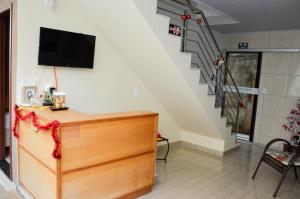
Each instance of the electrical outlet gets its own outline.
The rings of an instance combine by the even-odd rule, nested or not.
[[[139,93],[139,92],[138,88],[134,88],[133,95],[134,97],[138,97]]]

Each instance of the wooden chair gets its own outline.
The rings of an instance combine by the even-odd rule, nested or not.
[[[281,178],[279,182],[273,195],[273,197],[276,197],[279,190],[290,168],[294,167],[295,177],[297,180],[298,178],[297,169],[300,165],[300,163],[299,154],[294,150],[295,146],[291,145],[291,143],[286,140],[278,138],[270,141],[266,146],[261,157],[256,169],[251,179],[255,179],[255,177],[260,167],[262,162],[264,162],[269,165],[282,174]],[[270,148],[272,144],[276,143],[277,142],[281,142],[285,143],[289,150],[288,152],[283,151]],[[299,146],[297,146],[296,145],[297,150]]]

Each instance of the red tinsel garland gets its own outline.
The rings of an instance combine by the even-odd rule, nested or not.
[[[14,136],[17,138],[20,136],[18,130],[19,122],[20,120],[24,121],[30,119],[31,119],[32,123],[32,124],[38,131],[41,130],[46,131],[51,129],[51,134],[53,139],[55,143],[55,147],[52,153],[52,156],[57,159],[61,159],[61,144],[58,135],[58,128],[60,124],[60,122],[56,120],[53,121],[45,125],[41,125],[38,121],[37,114],[36,116],[35,112],[31,112],[26,115],[21,115],[21,111],[17,105],[15,105],[14,109],[15,115],[15,119],[13,129]]]

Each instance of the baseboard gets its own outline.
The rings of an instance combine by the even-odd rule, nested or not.
[[[264,147],[268,144],[257,143],[259,142],[254,142],[252,144],[256,145],[257,146]]]
[[[18,185],[20,186],[17,186],[17,190],[20,192],[24,199],[33,199],[33,197],[26,191],[27,190],[23,188],[22,185]]]
[[[180,146],[181,145],[181,141],[177,141],[169,143],[170,147],[170,151],[171,150]],[[167,143],[163,143],[161,142],[157,147],[158,150],[160,150],[164,148],[166,148],[164,147],[168,144]]]
[[[14,183],[11,181],[10,180],[0,169],[0,183],[4,188],[5,190],[9,192],[12,191],[16,191],[16,187]]]
[[[224,152],[219,151],[208,148],[203,147],[198,145],[183,141],[175,141],[177,142],[170,143],[170,151],[175,149],[181,146],[183,146],[198,150],[218,157],[222,157],[229,154],[230,152],[235,151],[240,149],[240,143],[238,143],[234,146],[228,149]],[[162,144],[158,146],[157,145],[157,150],[164,150],[164,149],[166,146],[166,144]]]
[[[232,152],[240,149],[240,143],[237,142],[235,145],[230,148],[226,149],[224,153],[224,156],[227,155]]]
[[[206,153],[212,155],[216,157],[221,158],[224,156],[224,152],[219,151],[208,148],[201,146],[191,143],[183,141],[181,141],[181,146],[189,147],[190,148]]]
[[[224,153],[224,140],[217,139],[209,137],[194,133],[190,132],[184,132],[183,131],[181,140],[183,145],[187,145],[202,151],[219,157],[223,157]]]
[[[18,191],[23,197],[25,199],[33,199],[22,187],[18,186],[17,186],[8,178],[7,177],[1,170],[0,172],[0,183],[4,188],[6,191],[10,192],[14,192]]]
[[[222,151],[224,147],[224,141],[208,137],[193,133],[189,132],[183,132],[182,135],[183,135],[180,141],[177,141],[170,143],[170,150],[172,150],[175,148],[182,146],[186,146],[215,156],[219,157],[223,157],[224,153],[224,151]],[[160,143],[157,147],[158,150],[163,150],[164,146],[165,148],[166,143]]]

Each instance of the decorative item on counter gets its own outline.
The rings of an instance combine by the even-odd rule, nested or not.
[[[67,110],[69,108],[67,107],[66,106],[66,94],[63,92],[54,92],[53,95],[53,100],[54,106],[50,109],[53,111],[63,110]]]
[[[43,106],[53,106],[53,101],[52,96],[49,91],[44,91],[44,93]]]
[[[54,105],[53,100],[53,93],[55,90],[55,88],[53,87],[51,87],[46,90],[44,92],[43,106],[52,106]]]
[[[299,100],[298,98],[296,107],[294,108],[290,111],[290,115],[286,118],[287,120],[287,121],[282,127],[291,134],[291,140],[292,144],[299,145],[300,143],[300,107],[300,98]]]
[[[42,95],[38,96],[36,95],[30,98],[30,103],[31,107],[36,108],[42,107],[43,104]]]
[[[29,105],[32,98],[34,98],[36,96],[37,90],[38,90],[36,86],[23,86],[22,103]]]

